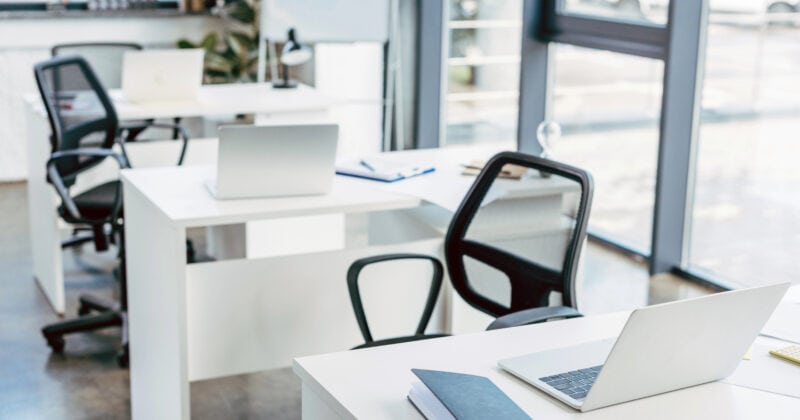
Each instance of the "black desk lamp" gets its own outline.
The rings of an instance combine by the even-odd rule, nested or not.
[[[290,28],[288,32],[288,38],[282,49],[280,60],[282,67],[283,79],[272,83],[274,88],[297,88],[297,82],[289,79],[289,67],[298,66],[310,60],[312,56],[311,50],[297,41],[294,28]]]

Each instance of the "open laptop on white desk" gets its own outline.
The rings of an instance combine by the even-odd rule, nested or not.
[[[338,124],[306,124],[302,125],[279,125],[257,126],[249,125],[223,126],[219,128],[217,179],[205,182],[209,190],[216,199],[229,199],[326,194],[330,191],[335,174],[334,166],[338,137]]]
[[[133,102],[148,102],[194,100],[198,97],[202,81],[204,53],[204,49],[167,49],[159,50],[128,51],[123,55],[122,82],[122,90],[124,99]]]
[[[722,293],[682,301],[651,306],[633,311],[618,338],[593,342],[506,359],[498,361],[501,367],[546,393],[574,408],[586,411],[722,379],[733,372],[789,287],[790,282]]]

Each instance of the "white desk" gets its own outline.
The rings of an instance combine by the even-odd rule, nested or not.
[[[213,200],[202,183],[214,174],[211,166],[123,170],[130,331],[132,415],[137,419],[189,418],[189,381],[291,365],[292,357],[346,349],[362,342],[352,311],[345,280],[346,269],[357,258],[390,252],[412,252],[441,255],[442,235],[435,216],[430,223],[420,215],[437,212],[416,197],[380,190],[381,183],[337,176],[332,193],[326,196],[220,201]],[[281,246],[298,241],[307,247],[255,258],[240,258],[188,265],[185,260],[185,232],[188,227],[232,225],[261,220],[301,217],[298,229],[271,238]],[[371,275],[382,281],[362,285],[372,330],[393,336],[413,331],[420,312],[408,308],[421,308],[428,288],[428,265],[375,268]],[[460,177],[456,163],[480,156],[466,149],[404,152],[395,155],[434,161],[439,169],[429,179]],[[553,206],[571,186],[558,187],[555,179],[539,179],[532,184],[530,212],[560,211],[560,206]],[[449,330],[453,296],[447,289],[439,302],[430,330]],[[307,226],[316,216],[327,222],[309,235]]]
[[[112,90],[109,94],[115,99],[115,105],[120,121],[153,118],[226,115],[242,113],[255,113],[257,122],[279,121],[284,122],[309,121],[325,117],[334,100],[305,85],[295,89],[273,89],[267,84],[231,84],[202,86],[198,100],[169,102],[137,103],[120,100],[120,92]],[[39,95],[27,95],[28,185],[29,215],[34,276],[56,312],[63,314],[65,306],[61,247],[62,230],[56,211],[59,201],[52,187],[45,181],[45,164],[51,152],[49,139],[50,129]],[[133,164],[137,167],[174,165],[177,161],[180,143],[175,141],[158,142],[136,142],[127,144],[126,148]],[[186,164],[213,162],[216,156],[216,143],[192,138],[187,151]],[[77,193],[90,186],[113,179],[117,176],[116,166],[109,162],[79,178],[78,184],[71,189]]]
[[[618,335],[630,312],[624,312],[534,325],[356,351],[352,351],[295,359],[294,371],[302,379],[302,410],[304,419],[422,419],[406,397],[411,383],[416,378],[409,369],[419,368],[469,373],[488,377],[527,413],[535,419],[606,419],[610,420],[643,419],[718,419],[722,420],[749,419],[797,419],[800,412],[800,399],[793,398],[718,382],[698,386],[583,413],[579,413],[500,369],[495,362],[500,359],[543,350],[568,346]]]

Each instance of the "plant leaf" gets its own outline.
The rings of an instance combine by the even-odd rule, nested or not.
[[[245,46],[241,42],[238,38],[231,33],[227,34],[225,39],[228,46],[237,57],[241,55],[243,51],[246,52],[247,50]]]
[[[196,48],[196,46],[191,42],[185,39],[181,39],[176,42],[178,48],[183,48],[181,49],[188,48]]]
[[[257,49],[257,38],[252,37],[248,34],[244,32],[236,31],[231,31],[230,34],[232,37],[236,38],[247,51],[251,51]]]
[[[217,72],[230,73],[233,65],[230,61],[220,54],[216,52],[210,51],[205,54],[205,67],[207,72],[215,71]]]
[[[215,32],[209,32],[203,39],[199,45],[199,47],[204,49],[207,51],[213,51],[217,44],[218,40],[218,34]]]
[[[253,8],[245,1],[241,0],[236,0],[226,5],[226,11],[228,16],[240,22],[247,24],[253,23],[255,20],[255,12]]]

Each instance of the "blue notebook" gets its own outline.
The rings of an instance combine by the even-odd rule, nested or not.
[[[408,397],[420,413],[429,420],[449,419],[468,420],[498,419],[511,420],[532,418],[523,411],[488,378],[474,375],[440,371],[417,369],[411,371],[420,379],[421,383],[414,383]]]

